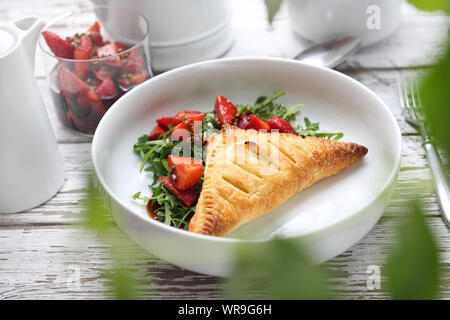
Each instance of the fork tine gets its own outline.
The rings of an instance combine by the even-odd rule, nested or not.
[[[400,74],[398,82],[398,86],[399,94],[400,104],[402,108],[404,115],[407,119],[406,120],[410,122],[414,122],[415,118],[413,113],[412,112],[409,100],[408,93],[407,82],[405,78],[402,74]]]
[[[418,102],[417,106],[423,120],[424,115],[423,110],[423,106],[420,95],[419,85],[419,81],[416,80],[415,83],[416,94],[417,102]]]
[[[422,116],[419,109],[419,104],[417,100],[417,91],[418,93],[417,86],[417,82],[410,77],[409,80],[410,93],[411,97],[411,101],[412,105],[411,105],[415,118],[416,121],[423,121]]]

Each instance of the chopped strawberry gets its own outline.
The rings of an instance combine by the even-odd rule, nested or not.
[[[118,82],[119,87],[124,91],[128,91],[130,88],[131,87],[131,83],[129,79],[127,78],[125,78],[119,77]]]
[[[78,117],[82,118],[87,116],[90,113],[91,109],[91,99],[88,94],[77,98],[77,108],[71,108],[72,112]]]
[[[103,41],[103,39],[100,33],[100,28],[101,30],[100,23],[97,21],[87,30],[88,34],[92,40],[96,45],[101,45]]]
[[[56,34],[50,31],[47,30],[42,32],[42,34],[47,44],[51,50],[55,55],[55,56],[63,58],[72,59],[73,55],[73,49],[71,45],[66,41],[61,38]]]
[[[92,70],[96,78],[101,81],[105,80],[107,78],[113,78],[117,69],[110,67],[106,65],[102,65],[100,68]]]
[[[215,109],[215,114],[216,118],[220,121],[221,125],[227,124],[231,124],[232,123],[237,112],[236,108],[228,99],[223,96],[217,96],[216,98]]]
[[[242,129],[249,129],[250,125],[250,123],[248,119],[244,117],[242,117],[238,120],[237,125],[238,127]]]
[[[100,98],[94,93],[96,92],[89,91],[87,95],[91,101],[91,111],[88,117],[94,121],[97,124],[106,112],[107,110],[104,104]]]
[[[86,35],[83,35],[80,40],[80,44],[74,49],[73,55],[74,59],[79,60],[86,60],[91,58],[92,42],[90,38]]]
[[[171,169],[171,176],[175,183],[176,187],[180,190],[185,190],[190,188],[197,184],[197,183],[201,178],[203,174],[203,165],[200,161],[190,158],[179,156],[175,156],[169,155],[167,160],[168,164]]]
[[[99,33],[100,31],[100,27],[101,29],[100,23],[97,21],[95,21],[94,24],[89,27],[87,31],[90,32],[97,32]]]
[[[177,188],[175,182],[169,177],[161,177],[157,179],[159,181],[176,196],[188,207],[191,207],[197,200],[199,196],[199,192],[194,188],[187,189],[185,190],[181,190]]]
[[[158,125],[158,126],[155,127],[149,135],[149,140],[155,140],[159,139],[160,136],[166,133],[166,130],[165,130]]]
[[[180,121],[174,117],[160,117],[162,118],[158,118],[156,121],[160,127],[161,126],[163,129],[167,130],[169,129],[169,125],[173,127],[174,127],[180,123]]]
[[[147,71],[146,70],[142,70],[141,72],[136,74],[131,77],[130,81],[131,83],[136,85],[141,83],[149,79],[149,75]]]
[[[117,90],[113,81],[109,78],[105,78],[100,84],[100,85],[96,87],[95,92],[100,98],[105,99],[114,97],[117,93]]]
[[[88,36],[84,35],[81,38],[80,43],[74,50],[73,57],[77,60],[87,60],[91,58],[92,42],[91,40]],[[89,71],[89,63],[87,62],[75,62],[75,74],[81,79],[85,78],[87,75]]]
[[[196,111],[184,110],[186,111],[182,111],[176,114],[175,118],[179,120],[180,122],[184,122],[191,125],[195,122],[198,121],[200,122],[204,120],[205,114],[201,112],[197,111]]]
[[[253,114],[252,114],[250,118],[249,124],[249,128],[259,130],[265,130],[269,131],[270,129],[270,127],[268,123],[264,120],[260,118]]]
[[[268,125],[269,125],[271,129],[278,129],[279,132],[284,133],[291,133],[295,134],[296,132],[288,121],[282,118],[278,117],[273,117],[268,121]]]
[[[144,68],[145,64],[145,61],[143,57],[139,55],[138,56],[132,57],[130,57],[126,64],[123,66],[122,70],[126,72],[135,73],[139,72],[140,71]]]
[[[78,95],[78,96],[85,95],[89,90],[89,86],[75,75],[70,70],[63,66],[60,66],[58,73],[58,82],[60,90],[65,94]]]
[[[88,62],[80,61],[75,63],[75,74],[81,79],[83,79],[88,75],[89,71],[89,64]]]
[[[113,42],[112,44],[108,44],[96,49],[97,55],[100,59],[101,58],[112,56],[114,56],[113,58],[107,60],[108,62],[109,63],[115,66],[120,66],[121,64],[120,58],[119,56],[115,56],[117,53],[117,47]]]
[[[181,123],[180,123],[174,127],[169,137],[177,141],[186,140],[191,138],[191,134],[190,132],[191,126],[188,124],[183,122]]]
[[[129,47],[120,42],[114,42],[115,46],[116,44],[117,49],[121,49],[123,51],[127,50],[128,48],[129,50]]]

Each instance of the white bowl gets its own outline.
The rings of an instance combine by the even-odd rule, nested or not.
[[[294,238],[304,243],[317,263],[325,261],[345,251],[364,236],[374,225],[382,214],[391,194],[392,186],[399,168],[401,149],[401,134],[395,119],[386,105],[371,91],[356,81],[333,70],[304,64],[298,61],[270,58],[237,58],[207,61],[179,68],[153,78],[120,98],[101,120],[94,137],[92,147],[93,164],[99,180],[111,199],[112,214],[121,229],[144,248],[158,257],[176,265],[205,274],[225,276],[229,274],[234,246],[244,241],[265,241],[274,237]],[[236,104],[253,103],[257,97],[281,89],[286,90],[286,95],[279,99],[288,105],[305,103],[301,116],[307,116],[314,121],[320,121],[322,130],[344,131],[344,141],[352,141],[368,147],[369,151],[363,161],[339,174],[321,181],[296,195],[277,209],[241,227],[225,238],[200,235],[177,229],[150,219],[147,215],[145,207],[133,201],[130,196],[139,191],[149,194],[147,185],[152,181],[148,173],[139,174],[140,159],[133,151],[133,145],[139,136],[150,131],[158,117],[169,116],[185,109],[212,111],[216,94],[224,95]]]

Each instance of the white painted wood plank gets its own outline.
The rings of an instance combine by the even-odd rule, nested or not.
[[[10,228],[0,230],[0,299],[96,299],[110,297],[107,284],[107,277],[111,263],[108,245],[98,237],[74,226],[54,227],[45,225],[44,227]],[[131,254],[121,257],[125,259],[134,259],[132,253],[136,253],[135,262],[136,271],[134,272],[141,284],[139,292],[143,298],[175,299],[194,298],[210,299],[223,297],[220,279],[190,272],[165,263],[145,252],[129,241],[119,230],[115,229],[115,237],[123,241],[123,249]],[[366,286],[367,274],[367,267],[374,264],[382,266],[390,250],[396,244],[395,231],[400,220],[384,218],[359,242],[343,254],[327,263],[326,266],[337,273],[335,281],[339,286],[339,298],[361,298],[365,299],[386,297],[384,291],[369,291]],[[433,233],[440,241],[440,246],[446,248],[450,247],[450,240],[448,236],[448,229],[438,217],[427,218],[429,226]],[[70,281],[74,268],[80,270],[80,285],[79,289],[71,285]],[[441,251],[443,268],[448,271],[450,262],[450,251]],[[448,273],[444,273],[443,295],[450,298],[450,288],[448,281]]]

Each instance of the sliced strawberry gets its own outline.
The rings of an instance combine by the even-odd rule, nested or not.
[[[179,120],[180,122],[184,122],[191,125],[195,122],[198,121],[200,122],[204,120],[205,114],[201,112],[197,111],[196,111],[184,110],[186,111],[182,111],[176,114],[175,118]]]
[[[288,121],[282,118],[278,117],[273,117],[268,121],[268,125],[269,125],[271,129],[278,129],[279,132],[284,133],[291,133],[295,134],[296,132]]]
[[[106,99],[115,97],[117,93],[117,90],[115,85],[113,81],[109,78],[105,78],[100,84],[100,85],[96,87],[95,91],[96,95],[102,99]]]
[[[176,196],[188,207],[191,207],[197,200],[199,196],[199,192],[194,188],[192,188],[185,190],[181,190],[177,188],[175,182],[169,177],[161,177],[157,179],[159,181]]]
[[[91,101],[91,111],[89,115],[88,116],[90,119],[96,123],[98,123],[106,112],[107,110],[104,104],[95,93],[96,92],[89,91],[87,95]]]
[[[82,118],[87,116],[90,113],[91,109],[91,99],[88,94],[84,96],[81,96],[77,98],[77,107],[75,108],[76,107],[71,108],[72,112],[73,113],[78,117]]]
[[[201,178],[203,174],[203,167],[202,163],[198,161],[191,158],[187,158],[179,156],[168,156],[168,164],[171,169],[171,177],[174,182],[177,189],[182,190],[186,190],[190,189],[198,183]]]
[[[88,62],[80,61],[79,62],[75,62],[75,74],[81,79],[83,79],[88,75],[89,71],[89,64]]]
[[[237,125],[238,127],[242,129],[249,129],[250,125],[250,123],[248,119],[244,117],[242,117],[238,120]]]
[[[113,78],[116,72],[116,69],[108,66],[106,65],[102,65],[100,68],[92,70],[96,78],[101,81],[105,80],[107,78]]]
[[[89,90],[89,86],[75,75],[70,70],[63,66],[60,66],[58,73],[58,82],[60,90],[65,94],[78,95],[78,96],[85,95]]]
[[[127,78],[125,78],[119,77],[118,82],[119,87],[124,91],[128,91],[130,88],[131,87],[131,83],[129,79]]]
[[[175,156],[169,155],[167,160],[168,164],[171,169],[171,176],[175,183],[176,187],[180,190],[184,190],[194,187],[201,178],[203,174],[203,166],[201,162],[192,158],[190,158],[179,156]]]
[[[252,114],[250,118],[249,124],[249,128],[257,130],[265,130],[269,131],[270,129],[270,127],[268,123],[264,120],[260,118],[253,114]]]
[[[91,58],[92,43],[91,39],[87,36],[83,35],[80,40],[80,44],[74,49],[73,57],[77,60],[87,60]],[[89,63],[87,62],[75,62],[75,74],[81,79],[85,78],[87,75],[89,71]]]
[[[100,58],[102,58],[117,55],[117,47],[113,42],[112,44],[108,44],[96,49],[97,55]],[[110,59],[107,60],[107,62],[115,66],[120,66],[121,64],[120,58],[119,56],[115,56]]]
[[[89,27],[87,31],[90,32],[96,32],[100,33],[100,31],[101,27],[99,22],[97,21],[95,21],[94,24]]]
[[[155,140],[159,139],[160,136],[166,133],[166,130],[165,130],[159,126],[156,126],[151,132],[149,135],[149,140]]]
[[[136,48],[132,50],[129,53],[129,57],[136,57],[141,55],[140,50],[139,48]]]
[[[141,72],[134,75],[130,78],[130,82],[135,85],[139,84],[149,79],[149,75],[147,71],[146,70],[142,70]]]
[[[143,69],[145,65],[145,61],[143,57],[139,55],[138,56],[132,57],[129,58],[127,62],[123,67],[122,70],[126,72],[135,73],[139,72]]]
[[[237,112],[236,108],[228,99],[223,96],[218,96],[216,97],[215,108],[215,114],[216,118],[220,121],[221,125],[228,124],[232,124],[232,123]]]
[[[129,47],[120,42],[114,42],[115,46],[116,44],[117,49],[121,49],[123,51],[127,50],[128,48],[129,50]]]
[[[191,126],[188,124],[183,122],[181,123],[180,123],[174,127],[169,137],[177,141],[186,140],[191,138],[191,134],[190,132]]]
[[[160,127],[161,126],[163,129],[167,130],[169,129],[169,125],[173,127],[174,127],[180,123],[180,121],[174,117],[160,117],[162,118],[158,118],[156,121]]]
[[[51,50],[55,55],[55,56],[63,58],[72,59],[73,55],[73,49],[71,45],[66,41],[61,38],[56,34],[50,31],[47,30],[42,32],[42,34],[47,44]]]
[[[86,35],[83,35],[80,40],[80,44],[74,49],[73,55],[74,59],[79,60],[86,60],[91,58],[92,42],[90,38]]]

